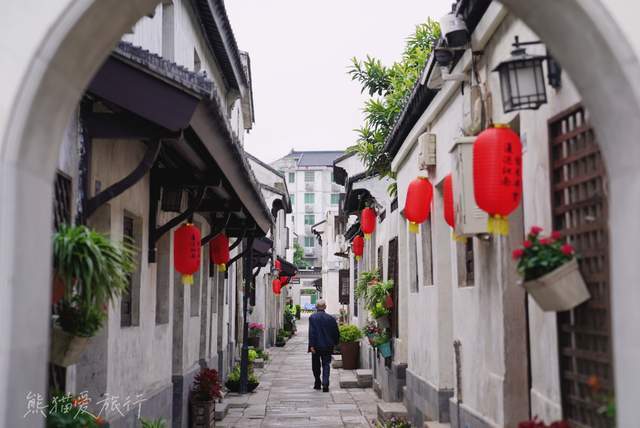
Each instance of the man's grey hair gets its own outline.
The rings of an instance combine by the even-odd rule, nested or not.
[[[316,309],[321,310],[327,309],[326,308],[326,301],[323,299],[318,299],[316,303]]]

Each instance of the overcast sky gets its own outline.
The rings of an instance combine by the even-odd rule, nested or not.
[[[297,150],[342,150],[354,143],[356,134],[352,131],[361,125],[363,97],[356,82],[352,82],[346,72],[352,56],[362,58],[367,54],[380,58],[386,65],[400,58],[407,37],[418,23],[423,22],[430,16],[438,19],[450,10],[451,0],[226,0],[225,5],[240,49],[248,51],[251,57],[256,123],[245,139],[245,149],[262,160],[270,162],[284,156],[293,148]]]

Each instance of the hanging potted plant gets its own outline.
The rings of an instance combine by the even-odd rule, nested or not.
[[[115,243],[106,236],[83,226],[63,226],[53,236],[53,258],[55,271],[64,280],[65,288],[64,295],[57,308],[57,316],[52,329],[50,360],[54,364],[65,367],[77,363],[90,338],[100,330],[106,318],[107,305],[121,296],[128,284],[130,274],[135,268],[134,256],[135,252],[130,243]]]
[[[249,335],[248,340],[249,346],[256,348],[260,347],[261,340],[261,336],[264,329],[264,325],[260,323],[253,322],[248,324],[249,331]]]
[[[190,401],[191,415],[191,422],[190,426],[193,428],[209,428],[214,426],[215,414],[215,400],[222,397],[221,391],[221,387],[217,370],[206,368],[202,368],[199,373],[195,376],[191,393]]]
[[[371,271],[366,271],[361,273],[358,279],[354,292],[354,296],[356,300],[363,298],[366,298],[369,286],[371,286],[379,282],[380,280],[379,274],[378,270],[373,270]]]
[[[590,298],[588,289],[580,272],[573,247],[562,240],[559,232],[553,232],[550,237],[539,238],[542,228],[533,226],[522,247],[513,251],[513,258],[518,261],[517,269],[523,280],[522,285],[544,311],[564,311],[572,309]]]
[[[340,349],[342,356],[342,369],[354,370],[358,368],[359,352],[360,345],[359,341],[362,337],[362,332],[356,325],[348,324],[339,325],[340,343]]]
[[[387,330],[383,330],[374,336],[373,341],[374,346],[380,353],[385,359],[392,356],[390,337]]]
[[[378,327],[375,321],[369,321],[363,330],[371,346],[375,346],[375,344],[374,340],[376,336],[382,333],[382,329]]]
[[[389,299],[393,288],[393,281],[387,281],[383,282],[375,282],[370,285],[367,290],[366,299],[367,306],[372,316],[381,328],[388,328],[390,325],[388,317],[391,311],[390,310]]]

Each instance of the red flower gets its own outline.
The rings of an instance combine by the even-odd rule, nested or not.
[[[533,244],[532,243],[530,240],[526,240],[523,242],[523,246],[526,248],[531,248]]]
[[[516,249],[512,252],[512,256],[514,260],[520,259],[523,255],[524,254],[524,250],[522,249]]]
[[[561,238],[561,233],[558,231],[553,231],[551,234],[551,238],[555,240],[557,240]]]
[[[591,375],[587,380],[587,384],[593,392],[597,392],[600,388],[601,387],[599,378],[595,375]]]
[[[569,244],[564,244],[561,248],[562,253],[567,256],[569,256],[573,254],[574,250],[574,248]]]
[[[530,232],[531,235],[536,236],[540,234],[543,230],[541,227],[536,226],[532,226]]]
[[[550,238],[543,238],[539,241],[541,245],[549,245],[554,241]]]

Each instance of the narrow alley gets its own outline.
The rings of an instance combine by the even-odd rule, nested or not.
[[[313,390],[313,377],[311,371],[311,359],[307,351],[308,315],[304,315],[298,322],[296,335],[282,348],[274,347],[269,349],[270,358],[263,369],[255,369],[261,383],[254,393],[245,395],[228,394],[223,401],[230,407],[227,416],[215,426],[226,427],[363,427],[374,426],[372,422],[376,417],[378,398],[371,388],[340,388],[339,381],[342,369],[331,369],[330,393]]]

